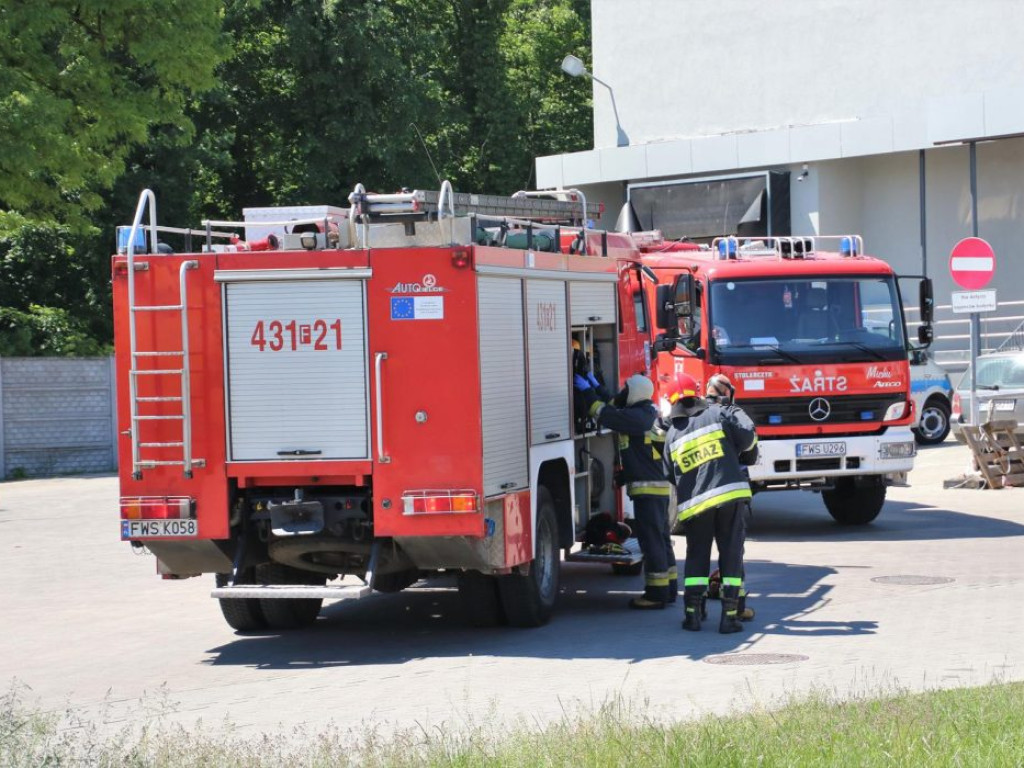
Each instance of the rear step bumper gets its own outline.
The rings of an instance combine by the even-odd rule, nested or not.
[[[293,585],[242,585],[227,587],[219,587],[212,590],[211,596],[220,599],[224,598],[243,599],[247,598],[270,599],[304,599],[351,600],[364,598],[371,593],[370,585],[360,584],[358,585],[315,586]]]

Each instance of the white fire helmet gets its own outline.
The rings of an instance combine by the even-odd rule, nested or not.
[[[627,405],[632,405],[639,402],[652,399],[654,392],[654,386],[652,381],[647,377],[641,374],[634,374],[627,379],[625,383],[628,388],[627,401]]]

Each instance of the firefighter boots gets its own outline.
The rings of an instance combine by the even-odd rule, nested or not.
[[[706,615],[704,606],[705,602],[703,593],[684,590],[683,600],[684,602],[684,618],[682,624],[683,629],[689,631],[699,631],[701,628],[701,620]]]
[[[731,586],[729,587],[723,587],[721,600],[722,606],[722,610],[719,628],[720,634],[728,634],[741,631],[743,628],[738,618],[739,591],[738,587]]]
[[[655,610],[664,609],[669,598],[669,581],[666,574],[658,573],[654,574],[646,574],[644,594],[629,601],[629,608],[641,610]]]
[[[645,595],[631,599],[628,604],[631,609],[640,610],[660,610],[666,608],[666,601],[653,599]]]
[[[737,609],[737,618],[742,622],[746,622],[752,620],[755,615],[754,609],[746,606],[746,593],[744,588],[738,598]]]

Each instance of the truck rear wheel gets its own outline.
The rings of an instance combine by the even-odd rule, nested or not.
[[[220,598],[218,602],[222,613],[229,626],[236,631],[255,631],[264,629],[268,626],[266,618],[263,613],[259,600],[254,598]],[[215,578],[217,587],[227,586],[229,582],[229,576],[225,574],[216,574]],[[251,584],[251,572],[247,580]]]
[[[560,562],[558,543],[558,532],[553,499],[549,491],[542,486],[538,492],[537,509],[537,521],[535,539],[535,557],[529,564],[529,572],[525,574],[513,574],[497,577],[502,606],[509,624],[516,627],[535,627],[543,625],[550,619],[559,590]]]
[[[259,604],[269,627],[278,630],[296,629],[312,624],[319,614],[322,604],[322,598],[280,598],[276,599],[260,599]],[[305,574],[287,566],[272,563],[262,567],[260,575],[262,582],[268,584],[324,584],[327,579],[311,574]]]
[[[880,477],[844,477],[836,479],[835,488],[821,492],[829,514],[841,525],[863,525],[872,522],[879,514],[884,504],[886,493],[886,487]]]
[[[504,614],[502,608],[497,579],[492,576],[486,575],[478,571],[467,571],[459,574],[457,582],[459,595],[464,609],[471,624],[477,627],[489,627],[498,625],[504,622]]]

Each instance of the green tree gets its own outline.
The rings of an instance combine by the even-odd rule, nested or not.
[[[106,257],[96,258],[100,245],[96,236],[87,236],[61,227],[26,223],[13,232],[0,233],[0,355],[56,355],[99,354],[108,348],[112,330],[109,318],[109,263]]]
[[[99,192],[109,187],[123,171],[125,159],[135,147],[147,140],[152,125],[174,125],[181,142],[190,142],[194,128],[184,112],[189,94],[212,87],[220,54],[221,0],[53,0],[43,3],[26,0],[7,0],[0,10],[0,228],[11,230],[27,220],[64,222],[80,228],[87,225],[86,215],[101,204]]]
[[[588,149],[592,142],[591,86],[588,80],[568,78],[560,69],[560,63],[566,54],[586,55],[590,47],[589,18],[589,0],[538,2],[531,0],[514,0],[505,16],[503,33],[499,43],[509,92],[516,95],[516,120],[521,126],[516,145],[517,149],[526,160],[532,175],[534,158],[540,156]],[[529,189],[533,177],[528,174],[523,185]]]
[[[157,193],[160,224],[197,225],[202,218],[237,218],[246,205],[343,204],[356,181],[378,192],[408,187],[435,188],[447,177],[457,190],[505,194],[532,186],[534,157],[589,147],[592,133],[589,83],[564,76],[557,65],[567,52],[585,57],[589,46],[589,0],[157,0],[143,4],[126,0],[35,3],[7,0],[0,10],[0,274],[0,307],[0,354],[84,350],[86,341],[110,342],[109,261],[115,226],[130,223],[141,188],[151,188]]]
[[[194,117],[200,133],[190,149],[197,162],[188,184],[193,191],[191,209],[195,215],[236,215],[243,206],[324,202],[341,205],[356,181],[376,190],[439,186],[439,177],[449,178],[457,189],[506,194],[530,184],[535,155],[584,148],[592,136],[588,84],[565,77],[557,67],[564,53],[589,48],[588,3],[584,0],[391,0],[385,3],[363,0],[297,0],[292,2],[227,0],[224,26],[232,41],[232,56],[219,68],[220,86],[204,95]],[[167,192],[173,196],[181,186],[171,183]]]

